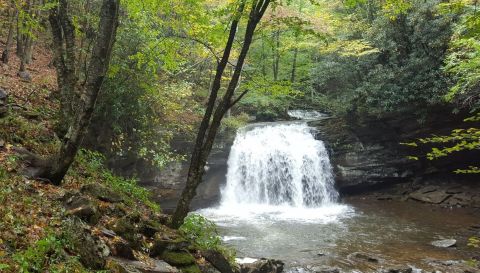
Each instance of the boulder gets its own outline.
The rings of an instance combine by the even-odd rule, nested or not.
[[[191,244],[184,238],[174,234],[169,234],[161,232],[155,234],[153,244],[150,249],[150,253],[153,257],[161,255],[166,251],[180,251],[186,249]]]
[[[65,200],[64,205],[67,210],[67,214],[75,216],[88,223],[94,225],[99,222],[100,216],[98,211],[97,206],[94,202],[87,198],[81,195],[77,194],[73,194]]]
[[[136,260],[136,258],[134,255],[133,250],[129,243],[124,240],[116,240],[111,244],[111,249],[112,255],[118,257],[130,260]]]
[[[71,244],[72,249],[79,257],[80,262],[86,267],[90,269],[96,270],[100,270],[104,268],[106,261],[106,257],[110,256],[110,250],[101,239],[93,235],[92,234],[88,226],[81,221],[80,219],[75,217],[71,221],[67,226],[66,231],[69,237]]]
[[[17,73],[17,77],[18,75],[22,81],[26,82],[30,82],[32,81],[32,77],[31,77],[30,73],[29,73],[26,71],[21,71]]]
[[[238,271],[238,269],[233,267],[232,266],[225,256],[219,252],[215,250],[207,250],[201,252],[202,256],[217,269],[222,273],[234,273]]]
[[[143,262],[137,261],[131,261],[123,259],[110,257],[107,261],[105,268],[109,270],[110,272],[115,273],[179,273],[180,271],[176,268],[170,265],[163,261],[158,260],[154,260],[147,264]]]
[[[354,261],[359,262],[378,263],[380,262],[380,258],[377,257],[371,254],[360,252],[355,252],[349,255],[348,254],[348,259]]]
[[[448,199],[451,195],[452,194],[448,194],[445,190],[434,190],[430,191],[430,190],[421,189],[414,192],[412,192],[409,196],[409,198],[415,200],[426,203],[439,204],[443,202]]]
[[[89,195],[98,199],[102,201],[113,203],[123,202],[123,199],[120,194],[117,193],[109,189],[102,185],[98,184],[87,184],[89,185],[84,185],[81,190],[81,192]]]
[[[240,272],[243,273],[279,273],[283,272],[284,267],[284,263],[282,261],[269,259],[261,259],[253,263],[240,264]]]
[[[411,267],[407,266],[400,266],[396,267],[392,267],[387,269],[382,270],[381,273],[412,273],[413,271],[413,269]]]
[[[188,266],[196,264],[195,263],[195,259],[191,254],[186,251],[168,251],[168,250],[163,252],[160,256],[160,258],[169,264],[175,266],[184,267]]]
[[[142,220],[140,224],[140,232],[144,235],[148,237],[153,237],[155,234],[161,230],[161,224],[153,220],[147,219],[143,220]]]
[[[455,246],[457,242],[455,239],[444,239],[446,240],[442,240],[432,241],[431,244],[432,245],[436,247],[443,248],[447,248]]]
[[[135,249],[138,249],[141,245],[141,236],[138,232],[138,229],[136,224],[135,219],[132,219],[131,214],[123,217],[116,220],[109,228],[118,235],[120,236],[130,243],[130,246]]]
[[[7,103],[8,96],[6,92],[2,89],[0,87],[0,118],[5,116],[8,112],[8,108]]]

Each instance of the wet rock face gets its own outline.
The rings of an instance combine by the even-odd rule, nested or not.
[[[407,159],[406,156],[408,155],[403,147],[399,145],[400,141],[396,132],[383,123],[352,124],[343,119],[332,118],[309,123],[310,125],[316,127],[318,130],[317,138],[323,140],[326,144],[330,152],[332,165],[334,169],[337,186],[342,193],[354,193],[363,191],[388,184],[393,184],[402,182],[412,178],[414,174],[414,170],[418,169],[418,163]]]
[[[437,135],[448,134],[455,128],[465,126],[461,116],[455,116],[444,110],[430,115],[424,122],[420,123],[416,117],[407,114],[403,115],[396,114],[382,119],[372,118],[328,118],[308,123],[317,129],[317,138],[324,141],[330,153],[330,157],[336,178],[336,184],[342,194],[358,193],[385,188],[401,183],[416,181],[422,181],[436,176],[438,180],[442,181],[452,178],[454,170],[473,164],[479,155],[479,151],[466,152],[455,157],[431,161],[422,159],[418,161],[407,159],[412,155],[422,155],[429,151],[431,147],[410,147],[400,143],[406,143],[435,134]],[[430,203],[441,203],[449,194],[436,192],[428,196],[422,194],[411,198],[424,199]]]

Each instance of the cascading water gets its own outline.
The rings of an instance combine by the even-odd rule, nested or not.
[[[335,189],[328,154],[322,141],[315,140],[312,134],[312,128],[308,127],[306,123],[294,123],[290,124],[280,124],[246,127],[238,131],[230,153],[228,164],[227,183],[222,195],[222,204],[247,204],[284,205],[294,207],[317,207],[335,202],[338,198],[338,194]]]
[[[307,121],[294,121],[257,124],[246,126],[238,131],[228,159],[228,170],[226,178],[226,184],[222,191],[221,201],[218,207],[200,210],[199,212],[219,223],[245,220],[251,222],[274,221],[329,222],[337,220],[341,214],[347,210],[346,206],[337,204],[338,194],[334,187],[334,182],[332,170],[327,151],[323,142],[314,138],[313,129],[307,125]]]

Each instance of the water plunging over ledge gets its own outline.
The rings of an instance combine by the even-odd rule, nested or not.
[[[216,208],[202,210],[203,213],[215,218],[222,215],[228,217],[252,221],[266,219],[325,222],[332,220],[349,208],[342,205],[337,204],[338,194],[334,187],[334,182],[332,170],[327,151],[323,142],[315,139],[311,128],[303,121],[291,122],[256,124],[244,127],[239,130],[229,155],[226,187],[222,191],[221,204]]]

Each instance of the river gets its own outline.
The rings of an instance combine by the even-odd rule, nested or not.
[[[217,223],[225,243],[235,248],[239,257],[259,258],[264,257],[280,259],[285,262],[288,271],[314,271],[315,266],[322,265],[335,266],[347,272],[368,272],[396,265],[408,265],[414,268],[430,269],[433,260],[460,260],[469,258],[470,253],[465,241],[478,222],[474,212],[467,209],[449,210],[417,203],[372,200],[361,198],[340,199],[334,185],[334,179],[327,151],[322,141],[315,139],[313,129],[304,121],[281,122],[253,124],[239,130],[230,152],[225,186],[221,191],[221,201],[217,205],[196,211]],[[459,238],[459,247],[447,249],[433,247],[429,242],[448,238]],[[295,112],[296,117],[323,118],[322,114]],[[369,257],[374,257],[375,262],[359,259],[364,254]]]

